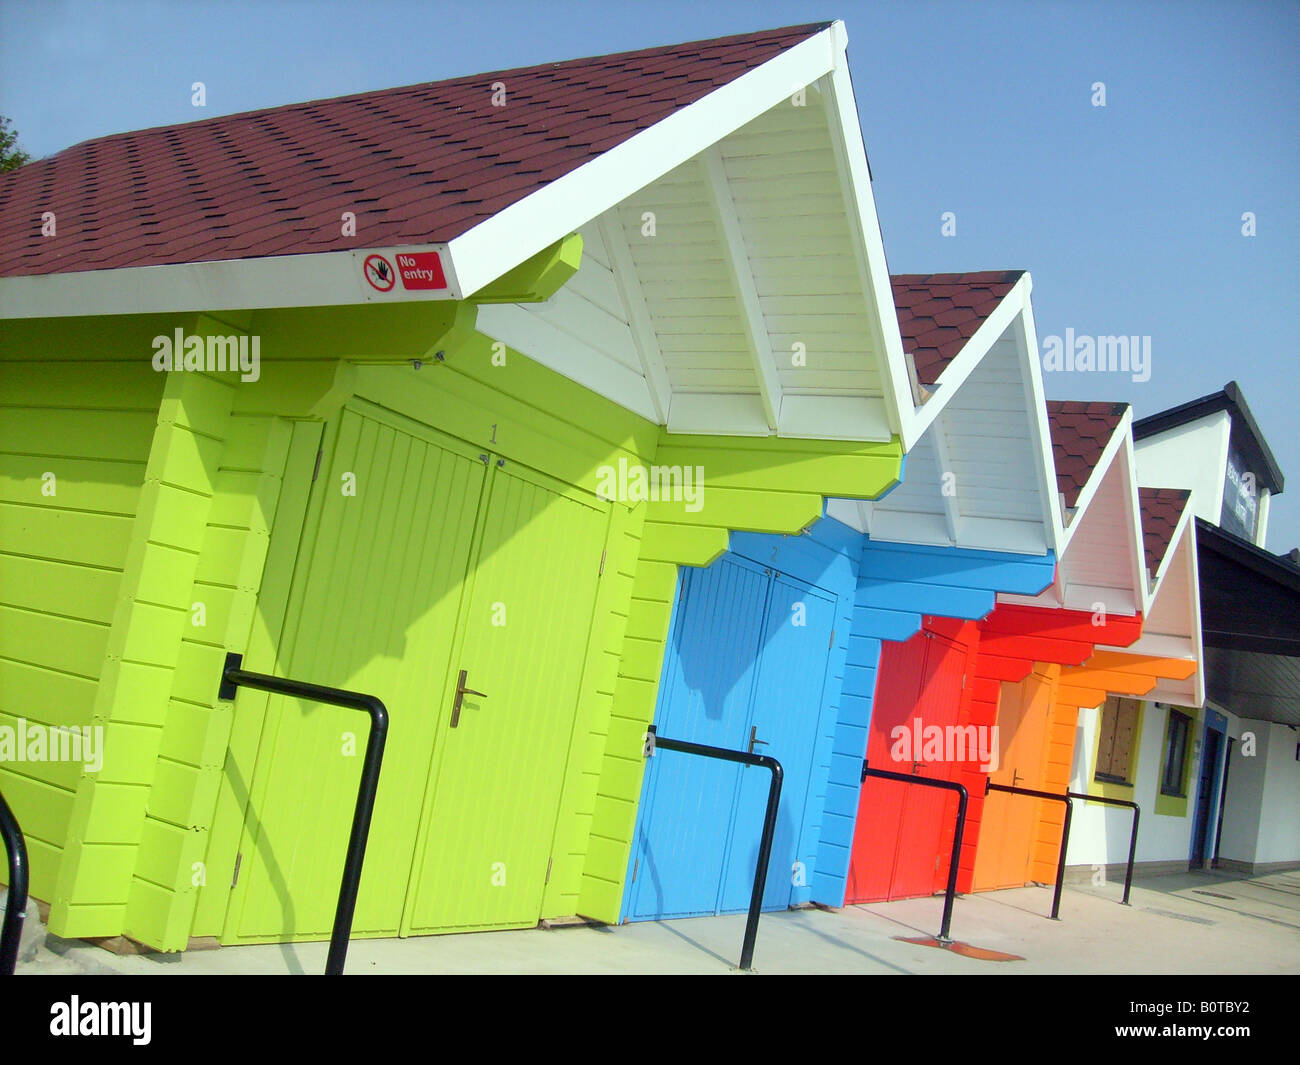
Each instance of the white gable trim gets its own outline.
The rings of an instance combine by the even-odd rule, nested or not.
[[[797,88],[809,85],[832,70],[836,59],[832,26],[790,48],[507,207],[449,242],[466,298],[508,270],[567,235],[664,174],[697,155],[791,95]]]

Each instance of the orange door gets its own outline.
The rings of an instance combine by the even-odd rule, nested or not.
[[[1049,676],[1035,670],[1023,682],[1002,684],[997,723],[999,731],[999,765],[989,778],[996,784],[1044,790],[1048,717],[1054,685]],[[984,801],[972,886],[975,891],[1024,886],[1030,879],[1030,862],[1043,800],[991,790]]]

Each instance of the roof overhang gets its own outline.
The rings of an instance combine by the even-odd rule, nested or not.
[[[476,227],[450,246],[467,293],[496,267],[466,266],[499,245],[527,249],[574,229],[584,237],[584,262],[573,279],[546,303],[483,306],[477,329],[678,434],[765,436],[856,441],[916,440],[917,422],[849,74],[844,27],[837,23]]]
[[[932,385],[917,394],[910,416],[915,438],[909,450],[903,483],[876,501],[828,500],[828,515],[880,541],[1035,554],[1058,550],[1065,532],[1058,502],[1031,302],[1032,283],[1028,272],[1020,278]],[[1019,388],[1008,384],[1008,377],[1019,381]]]
[[[1140,614],[1149,598],[1149,583],[1145,566],[1136,473],[1131,434],[1131,411],[1125,410],[1061,530],[1062,545],[1054,584],[1035,598],[1001,594],[999,601],[1017,604],[1124,615]],[[1052,496],[1059,516],[1062,506],[1053,481]],[[1043,407],[1043,432],[1047,433],[1047,417]]]
[[[628,357],[586,366],[582,346],[607,339],[577,315],[558,322],[558,332],[527,323],[519,304],[483,307],[479,328],[676,432],[883,441],[898,435],[905,447],[919,436],[848,68],[846,29],[838,21],[550,182],[445,243],[5,278],[0,280],[0,319],[354,305],[427,300],[471,300],[523,261],[577,232],[603,234],[624,306],[615,327],[627,333]],[[708,244],[729,291],[704,295],[688,274],[678,276],[677,302],[661,307],[674,294],[650,279],[676,254],[687,265]],[[628,240],[644,213],[638,207],[656,190],[681,209],[660,219],[657,244]],[[833,271],[843,306],[814,308],[826,286],[808,289],[808,270],[821,283]],[[826,370],[805,382],[790,372],[791,347],[802,344],[809,364]],[[834,228],[843,238],[833,270],[827,244]],[[721,308],[723,344],[708,319]],[[698,351],[676,351],[693,334]],[[787,169],[791,160],[808,163],[809,172]],[[754,138],[770,151],[749,151]]]
[[[1190,505],[1184,507],[1156,574],[1152,578],[1145,602],[1143,632],[1135,643],[1123,649],[1126,653],[1171,665],[1184,662],[1186,670],[1151,669],[1151,675],[1157,678],[1155,687],[1146,694],[1149,699],[1197,708],[1204,704],[1206,693],[1205,657],[1202,644],[1201,611],[1198,577],[1198,561],[1192,511]],[[1099,646],[1098,650],[1119,650]]]

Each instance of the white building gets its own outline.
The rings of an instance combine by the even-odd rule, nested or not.
[[[1210,867],[1252,874],[1300,868],[1300,564],[1264,549],[1270,498],[1283,490],[1283,477],[1235,382],[1221,391],[1133,423],[1138,485],[1188,489],[1201,617],[1205,706],[1187,706],[1157,689],[1145,700],[1110,698],[1104,706],[1080,712],[1071,783],[1072,792],[1126,797],[1142,809],[1135,864],[1150,874]],[[1128,850],[1130,811],[1093,803],[1076,803],[1067,861],[1073,875],[1088,875],[1103,866],[1109,879],[1122,874]],[[1153,602],[1149,621],[1162,604]]]

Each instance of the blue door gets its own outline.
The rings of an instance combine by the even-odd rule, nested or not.
[[[1226,760],[1220,756],[1225,744],[1227,720],[1225,716],[1211,709],[1207,709],[1203,735],[1201,760],[1196,785],[1196,797],[1189,868],[1198,869],[1205,867],[1215,856],[1215,843],[1218,827],[1217,817],[1221,811],[1222,777]]]
[[[684,569],[666,655],[656,716],[657,731],[667,737],[772,755],[782,763],[785,776],[764,901],[766,909],[786,908],[796,884],[807,884],[812,853],[803,837],[817,736],[826,725],[822,718],[837,601],[832,593],[730,554],[706,569]],[[769,771],[660,749],[647,766],[630,864],[623,919],[638,920],[745,911],[749,905],[770,779]]]

